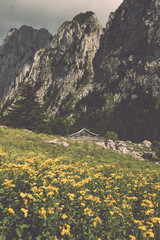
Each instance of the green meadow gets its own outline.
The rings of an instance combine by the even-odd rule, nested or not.
[[[59,136],[54,136],[43,134],[39,134],[18,129],[4,128],[0,128],[0,240],[41,240],[45,239],[72,240],[103,240],[107,239],[112,240],[123,240],[127,239],[136,240],[151,239],[160,240],[160,165],[151,162],[147,160],[143,161],[127,155],[120,154],[116,152],[97,146],[95,142],[87,141],[75,141],[67,139],[63,139]],[[46,143],[45,140],[59,139],[59,141],[66,141],[69,145],[67,148],[59,145]]]

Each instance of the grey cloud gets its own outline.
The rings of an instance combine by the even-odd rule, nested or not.
[[[55,34],[60,26],[64,21],[72,20],[73,17],[81,12],[92,11],[96,14],[100,22],[104,27],[106,23],[109,15],[113,11],[121,4],[122,0],[72,0],[29,0],[0,0],[0,42],[11,28],[18,28],[24,25],[29,25],[35,28],[46,28],[53,34]]]

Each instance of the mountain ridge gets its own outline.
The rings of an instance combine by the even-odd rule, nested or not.
[[[89,82],[93,74],[92,64],[92,60],[99,45],[99,41],[100,35],[104,32],[98,20],[93,12],[88,12],[84,14],[83,13],[79,14],[70,21],[63,23],[59,29],[56,35],[50,38],[46,45],[44,43],[44,48],[39,48],[34,53],[34,58],[32,55],[32,62],[24,72],[23,75],[25,80],[32,82],[38,92],[37,93],[41,102],[44,103],[50,97],[51,102],[53,109],[50,110],[52,114],[59,109],[54,106],[53,106],[51,98],[56,98],[56,93],[58,87],[58,92],[64,83],[67,90],[67,83],[69,88],[68,92],[60,102],[58,105],[61,105],[62,100],[67,97],[68,93],[76,90],[76,86],[73,85],[82,84],[80,83],[86,80],[86,74],[88,78],[87,81]],[[9,92],[4,100],[6,103],[8,95],[13,95]],[[2,50],[6,43],[5,41],[4,41],[2,45]],[[48,103],[45,103],[46,109],[48,108]],[[14,94],[17,92],[12,88]],[[63,89],[61,93],[66,93]],[[5,40],[8,41],[8,36]],[[54,107],[57,109],[54,111]],[[19,31],[23,28],[22,26]],[[27,27],[30,29],[32,27]],[[24,64],[22,64],[23,69]],[[14,78],[13,82],[16,80]]]

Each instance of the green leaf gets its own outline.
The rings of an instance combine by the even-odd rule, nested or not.
[[[4,189],[0,189],[0,192],[1,194],[5,192]]]
[[[22,229],[27,228],[29,228],[29,225],[25,224],[24,224],[20,225],[21,230]]]
[[[22,234],[19,228],[16,228],[16,232],[19,238],[23,237],[22,236]]]
[[[8,221],[8,219],[6,218],[4,218],[3,223],[4,226]]]
[[[6,240],[6,237],[4,235],[0,235],[0,240]]]
[[[5,209],[2,207],[4,206],[0,204],[0,209]]]
[[[35,238],[37,239],[35,240],[41,240],[41,236],[39,236]]]

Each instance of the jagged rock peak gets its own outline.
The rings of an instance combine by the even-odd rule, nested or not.
[[[158,5],[160,5],[159,0],[124,0],[123,3],[124,6],[131,8],[133,7],[135,8],[139,7],[138,8],[141,6],[145,9],[146,7],[146,9],[151,7],[154,6],[158,9]]]
[[[126,50],[128,45],[129,46],[131,42],[136,42],[140,45],[138,49],[141,55],[145,54],[146,50],[143,51],[144,48],[146,48],[146,42],[151,43],[156,37],[156,42],[160,42],[160,32],[159,27],[160,27],[159,23],[160,17],[160,5],[159,0],[124,0],[120,6],[115,12],[110,14],[109,20],[106,25],[106,29],[108,41],[106,44],[109,44],[111,48],[109,49],[113,50],[127,43]],[[138,47],[136,44],[132,50],[134,51],[135,47]],[[153,33],[153,29],[156,31]],[[144,44],[142,43],[144,39]],[[141,41],[141,44],[138,43]]]
[[[76,90],[83,85],[85,89],[82,90],[83,94],[88,91],[85,87],[90,83],[93,77],[93,70],[92,61],[99,46],[100,38],[103,32],[102,26],[100,24],[94,13],[90,12],[82,13],[74,17],[72,21],[68,21],[62,24],[57,33],[53,38],[49,46],[45,49],[36,54],[34,63],[31,70],[29,77],[34,84],[39,85],[38,92],[41,102],[44,102],[44,98],[45,99],[51,98],[49,102],[50,106],[46,106],[51,114],[57,112],[58,108],[64,104],[65,99],[69,98],[69,96],[74,95]],[[43,71],[41,70],[43,65]]]
[[[129,91],[134,91],[137,84],[146,88],[151,87],[155,96],[160,94],[160,77],[159,73],[160,65],[160,4],[159,0],[124,0],[123,2],[115,12],[111,14],[107,23],[106,26],[105,32],[101,40],[101,44],[94,61],[95,81],[100,81],[107,84],[109,91],[116,93],[125,93]]]
[[[26,74],[29,70],[34,60],[34,56],[36,51],[47,46],[51,41],[53,37],[46,29],[42,29],[38,30],[27,26],[23,26],[19,29],[11,29],[2,43],[0,47],[0,100],[4,100],[4,96],[5,97],[10,100],[13,96],[14,88],[18,89],[18,85],[24,81]],[[2,106],[4,101],[1,101],[0,109]]]
[[[45,41],[45,45],[47,45],[53,37],[48,31],[44,28],[38,30],[33,28],[30,26],[22,25],[19,29],[15,28],[10,29],[6,37],[2,42],[1,47],[5,46],[9,41],[12,45],[13,44],[20,42],[23,44],[23,43],[27,43],[28,40],[28,46],[30,41],[32,41],[33,47],[35,46],[37,49],[42,45],[44,45],[44,41]]]
[[[81,25],[85,23],[86,25],[87,21],[93,21],[93,19],[96,19],[97,20],[95,13],[91,12],[93,11],[88,11],[85,13],[81,13],[77,15],[73,18],[73,21],[79,22],[80,26]]]
[[[56,113],[60,108],[60,112],[64,106],[64,102],[67,102],[67,99],[72,99],[71,107],[76,103],[77,99],[88,92],[92,88],[92,84],[90,84],[93,78],[93,68],[92,61],[98,48],[99,48],[100,38],[104,30],[93,12],[87,12],[85,13],[80,13],[70,21],[63,23],[54,37],[52,37],[46,29],[36,30],[31,27],[23,26],[18,30],[16,29],[11,30],[4,41],[0,49],[0,60],[2,63],[0,67],[0,96],[3,100],[1,103],[1,108],[6,105],[10,104],[10,100],[15,99],[20,85],[22,85],[24,81],[30,81],[35,86],[39,99],[45,106],[49,114]],[[10,64],[12,67],[8,68]]]
[[[76,29],[77,34],[79,29],[83,34],[89,34],[98,30],[102,33],[102,27],[94,12],[89,11],[85,13],[81,13],[75,16],[72,21],[67,21],[62,24],[58,31],[58,33],[59,33],[68,27],[73,29],[74,30],[76,26],[77,31]],[[76,35],[77,37],[76,33],[74,36]]]

